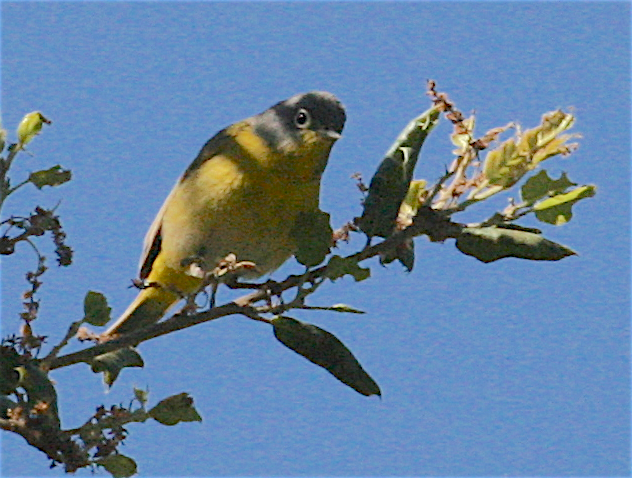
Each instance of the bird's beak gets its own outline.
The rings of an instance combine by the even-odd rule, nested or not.
[[[327,129],[322,130],[318,131],[319,134],[325,138],[327,138],[335,141],[341,138],[341,134],[333,130]]]

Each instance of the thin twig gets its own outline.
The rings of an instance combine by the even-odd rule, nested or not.
[[[53,348],[49,354],[40,361],[40,367],[44,370],[50,370],[50,362],[54,360],[57,356],[62,348],[66,346],[73,337],[76,336],[80,326],[84,323],[82,319],[71,324],[66,334],[62,340],[55,346]]]
[[[22,145],[14,144],[9,147],[9,154],[6,159],[0,160],[0,212],[4,202],[10,193],[6,177],[12,163],[16,156],[18,152],[22,150]]]
[[[428,207],[432,204],[432,202],[440,191],[445,183],[450,177],[454,175],[454,171],[450,171],[446,169],[446,171],[443,176],[439,179],[428,196],[425,199],[422,205]]]
[[[13,193],[22,187],[30,182],[30,178],[27,178],[27,179],[23,181],[15,186],[9,189],[6,194],[7,194],[7,196]]]

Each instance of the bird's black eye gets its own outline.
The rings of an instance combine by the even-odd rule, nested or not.
[[[306,109],[302,108],[297,112],[294,121],[297,127],[301,128],[305,128],[309,127],[311,120],[310,114],[309,113]]]

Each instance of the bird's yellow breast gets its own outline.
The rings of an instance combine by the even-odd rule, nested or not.
[[[260,138],[242,131],[237,136],[237,140],[228,144],[221,153],[206,161],[177,185],[163,218],[161,251],[148,279],[160,282],[174,282],[174,274],[185,272],[184,264],[193,259],[202,258],[206,269],[211,269],[222,259],[232,252],[239,261],[253,261],[257,270],[249,276],[258,276],[277,268],[292,255],[296,247],[290,232],[300,212],[318,209],[320,173],[314,175],[314,160],[325,160],[329,150],[315,151],[307,149],[309,154],[289,158],[267,149]],[[190,290],[190,279],[178,278],[176,286]],[[278,164],[285,164],[290,159],[299,163],[293,168],[279,168]],[[323,154],[325,158],[316,157]]]

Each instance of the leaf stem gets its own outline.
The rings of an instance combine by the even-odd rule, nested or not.
[[[11,191],[7,177],[8,172],[18,152],[22,150],[22,146],[18,144],[13,144],[8,147],[9,154],[6,159],[0,159],[0,211],[2,210],[3,204],[5,200],[12,191]]]

